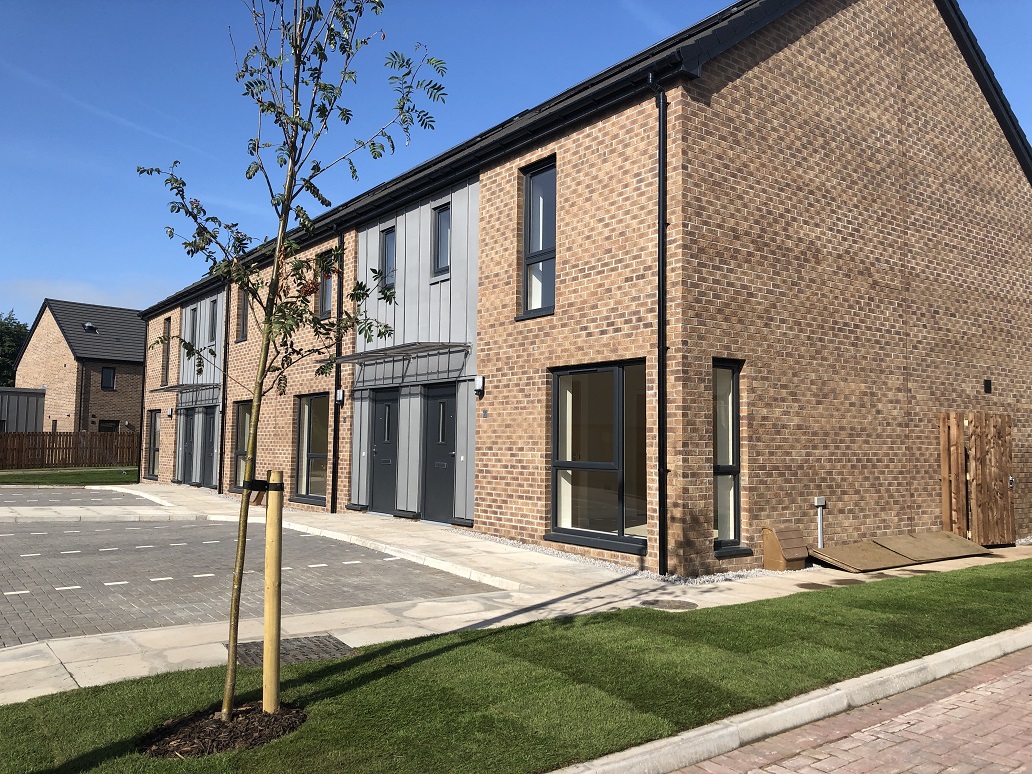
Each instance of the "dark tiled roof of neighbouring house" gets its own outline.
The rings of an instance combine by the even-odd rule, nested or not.
[[[45,299],[40,314],[49,307],[76,360],[102,360],[143,363],[145,354],[146,326],[138,310],[50,299]]]

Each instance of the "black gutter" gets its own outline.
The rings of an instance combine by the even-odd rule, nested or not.
[[[657,329],[657,351],[658,467],[658,571],[661,576],[668,573],[668,465],[667,362],[666,266],[667,260],[667,113],[668,103],[665,90],[650,75],[648,84],[656,93],[658,132],[657,165]]]

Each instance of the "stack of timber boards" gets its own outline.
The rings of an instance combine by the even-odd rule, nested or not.
[[[876,538],[869,541],[840,546],[810,547],[809,554],[812,558],[840,569],[855,573],[869,572],[949,559],[991,554],[989,550],[950,532],[922,532]]]

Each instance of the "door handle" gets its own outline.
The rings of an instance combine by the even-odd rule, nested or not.
[[[457,456],[456,455],[456,452],[452,451],[454,452],[450,452],[450,456],[453,457]]]
[[[372,456],[377,456],[377,448],[374,446],[372,450]]]

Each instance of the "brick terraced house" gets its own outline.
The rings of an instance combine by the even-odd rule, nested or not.
[[[16,387],[45,391],[42,430],[48,432],[69,432],[73,431],[104,432],[138,431],[141,417],[145,331],[137,310],[51,299],[44,299],[16,362]]]
[[[318,377],[313,363],[292,376],[286,395],[265,405],[258,468],[283,467],[290,497],[303,507],[430,519],[657,571],[691,574],[760,566],[763,527],[799,527],[810,542],[816,537],[815,498],[824,498],[828,543],[943,528],[943,412],[980,412],[1008,418],[1013,491],[1003,488],[1018,536],[1032,534],[1032,306],[1032,151],[954,0],[745,0],[323,215],[302,242],[313,255],[335,244],[343,247],[340,277],[324,297],[327,315],[343,309],[345,285],[379,267],[397,290],[397,303],[371,309],[396,329],[393,339],[341,348],[333,375]],[[228,489],[239,483],[239,448],[255,349],[235,296],[227,316],[236,333],[228,349],[222,475]],[[171,476],[164,456],[156,476]]]

